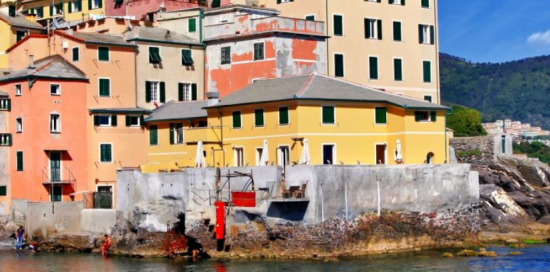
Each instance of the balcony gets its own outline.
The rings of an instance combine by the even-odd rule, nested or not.
[[[190,145],[197,144],[200,140],[204,144],[220,144],[221,140],[221,137],[219,137],[220,129],[215,127],[198,127],[196,128],[186,128],[184,131],[184,135],[185,143]]]
[[[65,168],[63,172],[65,172],[66,173],[61,174],[61,169],[53,169],[55,170],[49,169],[47,170],[43,169],[42,172],[42,184],[46,186],[47,185],[73,185],[76,181],[76,180],[70,169]]]

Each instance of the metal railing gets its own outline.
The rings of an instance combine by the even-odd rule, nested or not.
[[[67,168],[63,169],[69,174],[64,175],[68,178],[64,179],[62,174],[61,169],[54,170],[48,169],[42,169],[42,173],[43,179],[42,183],[45,184],[58,184],[60,185],[73,184],[77,181],[73,174],[71,170]],[[53,175],[52,177],[52,173],[53,171]]]

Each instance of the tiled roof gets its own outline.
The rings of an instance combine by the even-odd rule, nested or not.
[[[172,102],[170,102],[153,111],[149,118],[146,118],[146,122],[166,121],[171,120],[193,119],[196,118],[207,118],[207,111],[203,108],[208,105],[206,100],[202,100],[200,101]]]
[[[9,94],[0,90],[0,97],[8,97],[9,95]]]
[[[314,100],[337,101],[346,101],[376,103],[387,103],[404,108],[415,109],[426,109],[445,110],[449,108],[440,105],[421,100],[393,94],[323,75],[315,74],[264,80],[258,80],[246,87],[234,93],[222,98],[221,102],[211,107],[222,107],[245,104],[250,104],[288,100]]]
[[[40,29],[44,29],[44,27],[39,23],[31,21],[25,18],[25,15],[24,15],[20,12],[17,13],[17,16],[13,17],[9,16],[9,15],[6,8],[6,10],[0,10],[0,20],[1,20],[12,26],[22,27],[23,28]]]
[[[87,43],[98,44],[112,45],[127,46],[135,46],[135,45],[125,40],[124,36],[120,35],[110,34],[94,33],[76,32],[71,33],[65,33],[78,39],[82,40]]]
[[[127,41],[135,41],[133,40],[141,41],[149,41],[165,43],[191,44],[200,45],[199,41],[190,37],[165,29],[156,27],[134,27],[134,29],[126,33],[126,37]]]
[[[151,112],[147,110],[140,108],[98,108],[96,109],[89,109],[90,113],[110,113],[129,114],[145,114]]]
[[[81,80],[88,80],[85,74],[80,70],[76,67],[69,63],[62,57],[58,55],[56,55],[49,57],[45,58],[35,61],[34,68],[28,68],[10,72],[12,73],[6,74],[0,78],[0,82],[5,81],[30,77],[39,78],[64,79]]]

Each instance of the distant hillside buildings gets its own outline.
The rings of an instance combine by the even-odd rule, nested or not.
[[[483,126],[488,134],[511,134],[509,135],[528,137],[546,136],[550,135],[550,131],[546,131],[539,127],[532,127],[530,123],[523,124],[519,121],[512,121],[510,118],[505,120],[498,120],[493,123],[484,123]]]

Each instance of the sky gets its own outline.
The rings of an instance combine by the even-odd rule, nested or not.
[[[440,52],[451,54],[475,62],[503,62],[544,55],[550,55],[550,0],[438,0],[439,6],[439,28]]]

